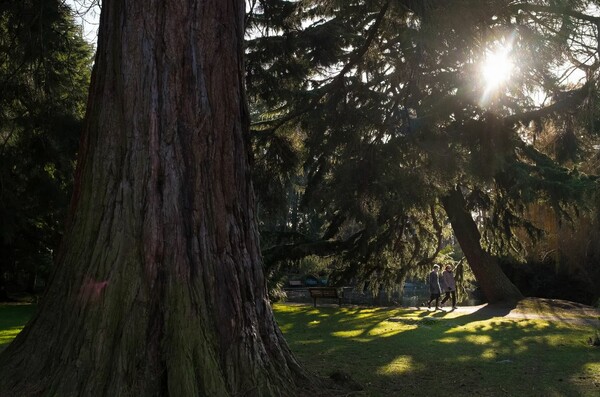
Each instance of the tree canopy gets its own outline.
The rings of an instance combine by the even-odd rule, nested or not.
[[[597,86],[598,62],[598,10],[594,1],[525,1],[451,1],[365,1],[259,2],[249,17],[254,30],[248,40],[247,80],[255,117],[253,125],[260,201],[272,203],[271,191],[281,196],[279,214],[266,213],[264,228],[287,238],[286,255],[326,254],[339,253],[338,272],[343,278],[375,276],[381,283],[394,282],[438,257],[449,236],[441,200],[457,191],[464,196],[465,210],[478,215],[482,251],[494,256],[514,255],[520,251],[516,230],[526,229],[533,238],[541,231],[524,215],[530,205],[544,203],[564,215],[595,188],[595,181],[576,168],[587,155],[575,155],[582,140],[597,141],[592,104]],[[482,70],[487,60],[504,54],[513,65],[509,78],[493,84],[485,80]],[[552,130],[556,141],[573,143],[553,145],[555,150],[541,144],[539,136]],[[267,241],[266,260],[282,250],[281,239]]]

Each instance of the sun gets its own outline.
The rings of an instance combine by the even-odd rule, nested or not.
[[[499,49],[494,52],[488,53],[481,67],[481,73],[487,90],[494,89],[508,82],[512,74],[514,68],[514,64],[510,57],[510,48],[505,47]]]

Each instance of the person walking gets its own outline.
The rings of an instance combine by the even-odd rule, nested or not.
[[[452,302],[452,309],[456,309],[456,284],[453,273],[452,266],[450,265],[446,265],[445,269],[441,277],[441,283],[442,290],[445,294],[445,297],[442,299],[441,304],[443,306],[445,302],[451,298]]]
[[[439,299],[441,294],[440,279],[439,271],[440,267],[438,264],[434,264],[433,269],[429,274],[428,278],[428,282],[430,291],[430,298],[428,302],[428,309],[432,308],[431,307],[431,302],[435,299],[435,310],[439,310]]]

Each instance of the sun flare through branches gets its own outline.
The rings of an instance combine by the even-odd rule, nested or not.
[[[481,101],[484,103],[488,103],[492,95],[498,91],[509,82],[515,67],[513,60],[511,58],[512,43],[510,42],[495,49],[495,51],[491,51],[487,53],[480,67],[480,74],[484,89]]]
[[[503,49],[500,51],[488,55],[482,67],[482,71],[483,77],[486,83],[486,87],[497,87],[509,79],[515,64],[510,60],[507,49]]]

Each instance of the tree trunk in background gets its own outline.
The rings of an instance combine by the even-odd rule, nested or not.
[[[10,268],[14,268],[14,249],[5,245],[0,242],[0,302],[6,302],[11,300],[8,295],[6,279],[6,274]]]
[[[510,302],[521,299],[523,296],[517,288],[502,271],[496,259],[487,252],[481,246],[481,236],[471,215],[466,208],[466,203],[462,193],[459,189],[455,189],[446,196],[442,198],[442,203],[451,223],[455,235],[461,247],[485,297],[489,303],[495,303],[503,301]]]
[[[1,266],[0,267],[0,302],[5,302],[10,300],[6,289],[6,285],[4,276],[4,272]]]
[[[244,1],[129,1],[103,0],[98,47],[68,227],[53,278],[36,316],[0,357],[0,396],[258,396],[299,395],[295,385],[312,383],[291,354],[275,322],[268,300],[262,271],[247,154],[247,119],[242,83]]]

